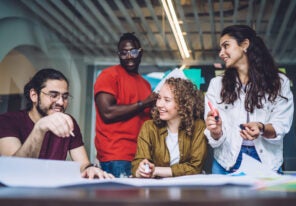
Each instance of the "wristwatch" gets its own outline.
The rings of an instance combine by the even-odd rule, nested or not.
[[[260,133],[258,133],[262,136],[264,134],[265,130],[265,125],[261,122],[257,122],[262,126],[260,127],[259,128]]]
[[[143,109],[143,102],[142,101],[138,101],[137,103],[138,107],[140,110]]]

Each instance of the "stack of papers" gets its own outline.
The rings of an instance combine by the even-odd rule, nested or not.
[[[94,179],[92,180],[81,178],[80,171],[80,166],[77,162],[69,161],[48,160],[13,157],[6,157],[2,156],[0,159],[0,183],[9,187],[35,187],[48,188],[67,187],[88,186],[97,187],[109,185],[136,187],[164,187],[187,186],[211,186],[232,185],[247,186],[251,188],[260,189],[272,185],[272,182],[276,182],[281,183],[291,181],[292,176],[283,176],[272,173],[268,173],[268,182],[263,177],[261,172],[259,178],[249,170],[242,171],[246,165],[242,165],[238,174],[230,175],[193,175],[177,177],[157,179],[133,178],[98,179]],[[249,164],[247,157],[246,164]]]

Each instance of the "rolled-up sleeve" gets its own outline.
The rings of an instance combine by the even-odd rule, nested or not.
[[[291,127],[293,119],[294,110],[293,95],[290,89],[290,82],[288,78],[282,75],[281,76],[282,82],[282,86],[280,96],[277,97],[276,101],[273,105],[273,109],[272,107],[271,112],[270,119],[265,123],[270,123],[274,127],[276,134],[276,138],[271,138],[265,140],[275,144],[277,143],[281,144],[282,139],[289,131]]]

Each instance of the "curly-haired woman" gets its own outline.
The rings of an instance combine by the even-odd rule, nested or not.
[[[207,143],[204,134],[205,124],[202,119],[204,110],[203,95],[191,81],[179,78],[168,78],[165,82],[159,92],[155,107],[151,110],[153,120],[149,120],[144,123],[139,134],[138,139],[137,151],[134,159],[132,162],[132,173],[134,177],[142,177],[146,178],[161,177],[167,177],[196,174],[201,173],[207,150]]]
[[[222,32],[220,40],[220,45],[221,49],[219,55],[221,59],[225,62],[226,70],[223,76],[214,77],[211,81],[205,99],[206,104],[209,100],[216,107],[216,111],[212,112],[206,106],[205,115],[206,124],[207,128],[205,132],[210,144],[214,149],[214,160],[212,169],[212,173],[227,174],[236,171],[240,166],[242,159],[242,153],[245,153],[260,161],[269,168],[274,171],[281,172],[281,166],[283,162],[283,138],[290,128],[293,120],[293,97],[290,87],[290,82],[288,78],[278,70],[271,55],[262,40],[253,29],[245,25],[234,25],[225,28]],[[214,117],[215,112],[219,119]]]

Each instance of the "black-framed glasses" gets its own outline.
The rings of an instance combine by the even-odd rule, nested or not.
[[[55,102],[59,100],[61,96],[62,98],[62,99],[64,102],[69,101],[69,100],[72,96],[68,93],[62,93],[55,91],[50,91],[47,93],[42,91],[40,92],[50,97],[51,101]]]
[[[128,56],[129,55],[133,58],[137,58],[140,53],[142,50],[140,47],[139,49],[123,50],[118,51],[118,55],[123,59],[126,59]]]

